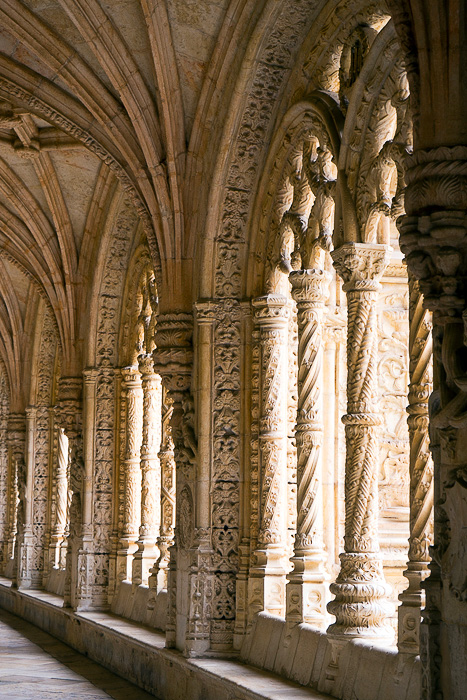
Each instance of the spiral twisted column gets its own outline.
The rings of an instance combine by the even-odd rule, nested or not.
[[[287,298],[273,294],[253,299],[254,321],[260,332],[261,358],[260,399],[261,410],[259,432],[260,468],[260,523],[256,550],[252,556],[249,585],[249,608],[281,615],[285,613],[286,531],[287,459],[287,338],[288,315]]]
[[[29,588],[37,585],[33,575],[34,523],[33,513],[34,491],[35,447],[37,408],[32,406],[26,409],[26,458],[25,481],[19,484],[20,503],[18,512],[21,518],[18,529],[18,550],[17,579],[18,587]]]
[[[157,543],[159,557],[155,565],[151,570],[151,575],[149,579],[149,585],[156,593],[167,588],[168,569],[170,556],[169,548],[173,545],[175,522],[175,470],[174,447],[170,422],[173,409],[172,401],[168,396],[167,391],[162,388],[161,397],[161,447],[158,455],[160,466],[161,481],[160,488],[160,528]]]
[[[401,652],[418,654],[421,613],[425,597],[421,585],[429,573],[428,565],[431,560],[428,549],[432,542],[433,520],[433,465],[429,449],[429,440],[428,427],[429,422],[428,403],[432,390],[432,349],[431,330],[432,326],[431,313],[423,307],[423,299],[418,282],[409,271],[409,322],[410,326],[409,339],[409,367],[410,381],[408,398],[409,404],[407,409],[410,446],[410,528],[408,565],[404,575],[410,583],[399,597],[401,604],[398,609],[398,647]]]
[[[323,381],[322,358],[322,331],[325,297],[330,278],[329,274],[319,268],[291,272],[289,278],[292,285],[292,295],[297,305],[298,337],[298,397],[296,425],[295,429],[297,452],[297,527],[292,561],[294,569],[288,576],[286,617],[289,622],[306,622],[322,628],[326,620],[326,573],[325,566],[326,556],[323,538],[322,448],[323,428],[322,385]]]
[[[145,354],[138,357],[139,369],[142,379],[143,407],[142,426],[141,463],[141,523],[139,531],[138,548],[133,561],[133,573],[132,580],[134,585],[147,584],[150,568],[158,558],[159,552],[156,543],[160,526],[160,499],[161,483],[160,464],[158,455],[161,441],[161,377],[154,372],[154,366],[152,354]]]
[[[347,294],[348,309],[347,380],[347,414],[343,416],[346,438],[345,492],[345,550],[340,556],[341,568],[336,581],[329,588],[336,598],[327,605],[328,611],[336,617],[336,622],[328,628],[328,633],[341,640],[355,637],[388,640],[394,635],[386,620],[391,608],[385,600],[389,589],[384,579],[377,532],[378,516],[377,481],[378,457],[377,427],[379,422],[375,401],[377,394],[377,305],[379,282],[388,261],[388,247],[378,244],[346,243],[332,253],[335,268],[344,281],[343,289]]]
[[[117,576],[119,581],[131,580],[133,556],[137,548],[137,544],[141,513],[141,479],[140,456],[142,440],[143,416],[143,395],[141,381],[141,376],[137,367],[129,366],[122,369],[123,386],[126,402],[126,432],[124,468],[123,528],[117,559]]]
[[[89,572],[86,563],[81,572],[79,565],[80,555],[83,543],[83,509],[85,498],[83,443],[82,377],[67,377],[60,378],[59,385],[59,411],[58,415],[59,423],[68,439],[68,472],[70,476],[69,487],[69,523],[65,566],[64,605],[76,608],[86,601],[89,593],[87,583]]]
[[[467,354],[467,146],[449,144],[465,142],[451,132],[457,117],[465,130],[465,117],[453,114],[452,101],[436,100],[431,103],[438,109],[447,108],[446,119],[437,121],[441,129],[445,124],[450,130],[444,146],[437,128],[435,146],[416,149],[406,160],[405,216],[399,220],[400,246],[406,258],[408,269],[418,281],[425,307],[433,313],[433,378],[434,390],[429,401],[429,421],[430,445],[433,461],[434,543],[430,550],[432,559],[428,565],[430,574],[423,583],[425,602],[420,627],[421,697],[425,700],[436,698],[459,700],[464,697],[467,684],[467,666],[464,659],[467,646],[467,549],[466,545],[467,501],[467,375],[465,359]],[[461,22],[457,40],[465,42],[465,27]],[[433,121],[430,114],[425,122],[431,125]],[[432,51],[433,61],[439,60]]]
[[[52,564],[54,568],[60,568],[61,552],[61,546],[66,536],[67,522],[68,488],[68,480],[67,476],[68,468],[68,441],[63,426],[56,431],[57,437],[57,455],[54,484],[55,486],[55,521],[51,533],[51,554]]]
[[[19,539],[19,531],[23,528],[24,516],[25,465],[25,442],[26,436],[25,413],[10,413],[8,420],[8,425],[7,437],[10,469],[10,493],[8,517],[9,528],[8,533],[7,565],[6,574],[12,577],[13,585],[17,585],[17,579]]]

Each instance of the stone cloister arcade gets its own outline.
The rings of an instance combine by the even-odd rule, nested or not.
[[[0,0],[0,603],[162,698],[176,699],[181,677],[186,697],[226,700],[271,696],[232,683],[222,663],[247,664],[307,688],[337,698],[460,700],[465,697],[467,656],[466,423],[466,184],[465,9],[460,2],[337,0],[192,1]]]

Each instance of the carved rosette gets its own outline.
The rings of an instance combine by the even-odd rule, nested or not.
[[[337,580],[329,588],[336,598],[328,604],[328,611],[336,617],[336,622],[328,628],[328,632],[337,638],[366,637],[372,639],[390,639],[393,631],[385,622],[391,608],[386,602],[388,587],[384,580],[377,533],[378,506],[377,491],[378,451],[377,427],[379,422],[375,401],[377,394],[377,322],[376,313],[379,283],[388,261],[388,247],[378,244],[346,243],[332,253],[335,268],[344,281],[343,289],[347,294],[348,309],[347,378],[347,413],[343,418],[346,437],[345,493],[345,552],[340,555],[341,567]]]
[[[401,251],[405,254],[409,272],[418,280],[425,308],[433,312],[433,357],[434,391],[430,399],[430,444],[434,465],[433,485],[434,497],[434,544],[431,552],[433,559],[429,565],[430,575],[424,582],[426,603],[420,628],[422,671],[422,698],[447,696],[453,691],[448,672],[441,678],[440,671],[443,648],[460,648],[467,643],[467,634],[451,631],[467,629],[467,599],[465,525],[467,518],[467,470],[465,458],[467,451],[467,375],[466,371],[467,315],[467,146],[441,147],[416,151],[406,161],[406,214],[399,222]],[[447,626],[441,640],[443,622]],[[461,682],[457,675],[456,684]]]
[[[297,305],[298,337],[298,401],[295,433],[297,449],[297,525],[293,561],[294,571],[288,576],[287,597],[287,619],[306,623],[323,626],[326,614],[324,582],[326,578],[324,563],[326,559],[323,540],[323,511],[321,450],[323,438],[322,383],[322,330],[325,298],[330,277],[324,270],[310,269],[292,272],[289,276],[292,286],[292,295]]]
[[[124,500],[123,511],[124,509],[123,539],[128,541],[129,545],[137,540],[141,510],[141,480],[140,457],[143,421],[141,377],[138,369],[133,366],[122,368],[123,385],[126,401],[126,432],[124,470],[125,481]]]
[[[398,647],[401,652],[418,654],[419,649],[419,631],[422,606],[425,598],[420,585],[429,573],[428,565],[431,559],[427,548],[432,544],[433,480],[433,466],[429,448],[428,423],[429,425],[428,404],[432,389],[432,370],[431,313],[423,307],[423,301],[418,282],[409,273],[409,291],[410,295],[409,314],[410,331],[409,336],[409,371],[410,377],[408,415],[408,421],[410,445],[410,522],[409,559],[407,569],[404,573],[409,582],[409,586],[399,597],[401,604],[398,609]]]

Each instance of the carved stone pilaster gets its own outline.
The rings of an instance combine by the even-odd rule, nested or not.
[[[55,494],[55,500],[54,521],[52,526],[50,543],[51,553],[50,557],[52,564],[55,568],[59,568],[61,559],[61,546],[66,535],[68,511],[68,439],[62,426],[57,429],[54,428],[57,437],[56,444],[57,450],[55,464],[55,477],[53,481]]]
[[[253,300],[254,322],[260,332],[261,357],[260,362],[260,411],[259,434],[260,470],[260,519],[257,546],[252,556],[248,594],[250,615],[262,609],[282,616],[285,611],[286,533],[287,457],[287,339],[288,311],[287,298],[278,295],[269,295]]]
[[[154,367],[152,354],[138,356],[138,363],[142,381],[143,405],[141,457],[141,523],[139,531],[138,548],[133,561],[133,573],[132,580],[134,585],[148,583],[150,567],[154,564],[160,554],[156,544],[160,528],[161,508],[161,469],[158,455],[161,443],[161,396],[162,392],[160,376],[154,373]]]
[[[13,585],[16,586],[18,582],[17,578],[19,551],[18,540],[24,524],[25,514],[26,475],[25,452],[25,443],[26,437],[25,414],[12,414],[8,418],[8,449],[9,457],[10,479],[9,525],[8,544],[7,575],[11,575]]]
[[[83,516],[82,512],[84,471],[82,427],[82,377],[62,377],[59,382],[59,423],[68,439],[68,458],[70,501],[69,510],[69,532],[66,556],[66,570],[64,592],[64,606],[80,607],[80,600],[86,601],[89,597],[87,587],[83,575],[78,575],[79,554],[82,546],[83,530]]]
[[[34,479],[35,455],[35,438],[37,411],[36,407],[28,407],[25,412],[26,416],[26,439],[25,462],[25,478],[19,482],[20,503],[18,509],[18,515],[22,518],[18,525],[18,551],[17,574],[17,586],[23,588],[31,588],[33,584],[33,550],[34,546],[33,521]]]
[[[297,524],[293,560],[294,569],[288,576],[286,617],[289,622],[306,622],[323,628],[326,621],[326,599],[327,587],[325,583],[327,576],[324,564],[326,559],[323,537],[323,483],[321,450],[323,441],[322,372],[322,330],[325,298],[331,275],[322,270],[310,269],[292,272],[289,276],[292,287],[292,295],[297,305],[298,337],[298,394],[297,417],[295,432],[297,451]]]
[[[345,552],[340,555],[341,567],[337,580],[329,588],[336,598],[328,604],[328,611],[336,617],[336,622],[328,628],[328,632],[337,639],[349,639],[353,637],[388,640],[394,635],[386,620],[391,608],[385,600],[389,589],[384,579],[377,532],[378,514],[377,483],[378,455],[377,427],[380,423],[375,402],[377,394],[376,355],[377,345],[377,328],[376,307],[380,279],[388,262],[388,247],[376,244],[346,243],[332,253],[335,268],[344,281],[343,289],[347,294],[348,309],[347,378],[347,413],[343,418],[346,437],[345,493]]]
[[[455,146],[416,151],[406,162],[407,168],[406,214],[399,223],[401,249],[405,255],[409,270],[418,281],[424,300],[424,307],[433,312],[433,335],[434,391],[430,400],[430,443],[434,466],[433,486],[434,494],[434,545],[431,551],[433,560],[429,565],[430,575],[423,584],[426,595],[426,604],[420,629],[420,652],[422,663],[422,695],[423,699],[460,697],[467,684],[467,668],[461,659],[467,646],[467,546],[466,542],[467,502],[467,419],[467,348],[467,146]]]
[[[193,330],[193,320],[191,315],[181,313],[158,316],[156,331],[156,348],[153,354],[155,371],[159,374],[172,402],[171,427],[176,468],[176,524],[174,545],[170,549],[170,558],[168,580],[168,594],[169,598],[166,643],[169,648],[177,646],[188,656],[195,656],[203,653],[209,648],[213,590],[212,581],[212,549],[210,541],[210,533],[206,530],[196,530],[195,525],[196,494],[195,489],[198,449],[195,427],[194,402],[191,392],[193,361],[192,336]],[[177,620],[176,609],[182,602],[177,602],[182,590],[189,590],[188,608],[185,616],[184,635],[176,635]]]
[[[173,544],[175,523],[175,469],[174,448],[170,423],[173,409],[172,401],[168,396],[167,391],[161,388],[161,448],[158,455],[160,466],[161,480],[160,497],[161,501],[160,506],[160,533],[157,539],[157,547],[159,551],[159,557],[151,572],[149,579],[149,585],[155,595],[150,597],[150,606],[154,604],[155,596],[159,591],[167,589],[168,573],[170,554],[169,550]]]
[[[123,511],[123,528],[117,558],[117,577],[119,581],[131,581],[133,556],[137,548],[137,543],[141,513],[141,478],[140,455],[142,440],[143,416],[143,396],[141,384],[141,376],[137,367],[129,366],[121,370],[123,380],[122,387],[125,397],[126,412],[125,457],[123,462],[124,484]]]
[[[423,301],[418,282],[409,273],[409,292],[410,296],[409,309],[409,371],[410,377],[408,415],[408,421],[410,445],[410,522],[409,559],[407,569],[404,573],[409,582],[408,588],[402,592],[399,598],[401,604],[398,609],[398,647],[401,652],[418,654],[421,611],[424,601],[424,593],[420,585],[429,574],[428,566],[430,559],[428,548],[432,543],[433,479],[433,466],[429,450],[428,417],[428,402],[432,389],[432,372],[431,313],[423,308]]]

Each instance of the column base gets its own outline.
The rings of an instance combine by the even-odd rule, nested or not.
[[[34,584],[32,576],[33,544],[32,539],[32,535],[23,535],[23,542],[19,541],[18,553],[17,572],[16,583],[18,588],[29,589],[34,588]]]
[[[388,644],[392,642],[394,635],[394,631],[386,621],[391,613],[391,606],[386,599],[390,591],[388,584],[384,580],[381,557],[378,553],[345,553],[340,555],[341,565],[341,570],[335,583],[331,584],[330,591],[336,598],[327,605],[328,612],[336,617],[336,622],[328,627],[327,633],[337,639],[348,640],[353,638],[366,639],[373,642],[377,641]]]
[[[117,552],[117,562],[116,566],[117,570],[117,585],[123,581],[131,581],[132,577],[132,567],[134,555],[138,548],[136,542],[131,540],[121,540],[119,548]]]
[[[158,558],[159,552],[153,540],[152,542],[138,542],[138,548],[133,557],[132,566],[132,582],[133,586],[142,585],[148,585],[149,578],[151,570]]]
[[[177,572],[177,646],[186,657],[196,657],[204,655],[211,648],[211,627],[213,602],[215,585],[212,569],[212,551],[209,545],[200,546],[184,552],[177,552],[178,560],[181,564]],[[189,595],[185,621],[180,612],[185,604],[179,596],[188,589]],[[183,559],[188,566],[183,568]]]
[[[323,582],[320,583],[306,580],[300,580],[289,578],[286,587],[286,618],[287,622],[298,624],[304,622],[320,629],[324,630],[329,622],[329,617],[326,607],[330,597],[329,592],[329,586]]]
[[[264,611],[281,617],[285,617],[285,603],[286,573],[283,559],[284,555],[282,547],[256,550],[254,554],[248,583],[248,616],[250,625],[255,614]]]
[[[398,650],[402,653],[419,654],[420,622],[421,624],[421,610],[424,605],[425,595],[421,588],[422,583],[429,573],[426,563],[409,562],[408,569],[403,573],[409,582],[409,587],[398,596],[401,604],[398,608]]]

